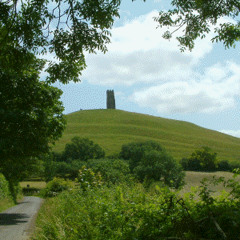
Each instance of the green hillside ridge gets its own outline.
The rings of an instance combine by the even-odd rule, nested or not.
[[[240,138],[233,137],[219,132],[203,128],[191,123],[158,117],[119,110],[105,109],[101,109],[99,110],[83,110],[66,115],[67,122],[67,126],[62,137],[53,148],[54,151],[59,152],[64,149],[66,143],[70,142],[74,136],[87,137],[100,145],[105,151],[108,156],[119,152],[122,145],[130,142],[152,140],[159,142],[171,154],[178,160],[184,157],[187,157],[196,149],[206,146],[210,147],[214,151],[218,153],[218,160],[240,161]]]

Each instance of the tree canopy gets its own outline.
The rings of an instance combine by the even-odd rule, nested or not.
[[[86,161],[89,159],[99,159],[104,157],[105,156],[105,152],[104,151],[99,145],[94,143],[94,142],[87,138],[81,138],[76,136],[71,139],[71,143],[67,143],[65,146],[65,148],[63,154],[63,158],[66,162],[70,162],[73,160],[77,160]]]
[[[172,156],[169,155],[166,151],[161,145],[154,141],[147,141],[143,142],[134,142],[126,144],[122,146],[120,154],[119,153],[120,158],[124,159],[129,161],[129,166],[131,171],[136,174],[136,175],[140,181],[163,181],[166,185],[171,187],[178,188],[183,184],[184,174],[181,167]]]
[[[78,81],[82,70],[86,67],[84,53],[93,53],[97,50],[106,52],[106,45],[109,41],[110,34],[109,30],[118,14],[119,0],[85,0],[81,1],[69,0],[64,1],[46,0],[2,0],[0,4],[0,105],[1,130],[0,137],[0,169],[10,183],[10,189],[15,200],[16,196],[14,189],[18,181],[24,176],[24,172],[35,162],[35,157],[49,150],[49,143],[53,143],[60,137],[64,127],[63,107],[60,101],[61,91],[50,85],[57,81],[64,83],[71,81]],[[45,81],[40,80],[40,73],[44,70],[47,74]],[[49,60],[48,54],[55,56],[55,60]]]
[[[236,0],[212,0],[208,1],[204,0],[172,0],[172,9],[165,11],[160,11],[159,16],[154,19],[159,23],[159,27],[167,26],[168,27],[174,27],[175,29],[171,31],[167,30],[163,36],[167,39],[170,39],[176,31],[181,34],[177,38],[181,47],[181,50],[190,49],[190,50],[194,48],[194,41],[198,38],[204,38],[210,31],[212,27],[216,35],[212,38],[212,42],[216,42],[221,41],[226,48],[232,47],[239,40],[240,34],[240,25],[238,17],[240,12],[240,1]],[[224,21],[218,24],[218,20],[224,17]]]
[[[120,155],[119,153],[119,157],[126,160],[130,160],[130,167],[131,171],[139,164],[141,160],[144,156],[146,152],[153,150],[159,151],[159,152],[163,151],[163,149],[161,145],[154,141],[147,141],[143,142],[133,142],[126,144],[122,145]]]
[[[14,188],[19,180],[24,176],[27,171],[32,169],[32,165],[36,162],[35,157],[44,152],[47,152],[49,148],[49,143],[52,143],[60,137],[65,125],[65,121],[62,113],[63,107],[60,101],[61,90],[51,86],[45,82],[39,81],[39,72],[42,66],[41,61],[37,60],[33,54],[24,52],[19,49],[10,47],[6,48],[0,44],[0,103],[0,117],[1,121],[0,130],[0,170],[9,182],[10,189],[15,199]]]
[[[196,171],[216,171],[217,169],[217,153],[213,152],[209,147],[203,147],[200,149],[198,149],[193,152],[189,158],[183,158],[181,161],[181,163],[183,167],[185,170]],[[221,163],[222,165],[225,163]]]
[[[24,57],[29,51],[35,54],[43,54],[50,53],[56,56],[55,61],[48,61],[46,72],[48,72],[47,81],[54,82],[58,80],[64,83],[71,81],[78,81],[82,70],[86,67],[85,59],[84,55],[86,52],[93,53],[97,50],[104,52],[107,50],[106,45],[109,41],[110,32],[109,30],[113,24],[115,17],[118,17],[118,8],[121,0],[85,0],[81,1],[71,0],[62,1],[48,0],[27,0],[23,1],[15,0],[0,1],[0,46],[4,46],[7,48],[11,46],[20,50],[25,53],[21,56]]]

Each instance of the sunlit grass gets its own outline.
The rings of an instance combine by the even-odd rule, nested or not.
[[[13,200],[9,197],[10,198],[5,198],[0,200],[0,212],[1,212],[13,206],[14,206],[14,204]]]
[[[122,145],[130,142],[152,140],[159,142],[170,153],[178,160],[184,157],[188,157],[193,151],[204,146],[208,146],[218,153],[218,160],[240,161],[240,139],[215,131],[209,130],[187,122],[173,120],[141,114],[116,110],[84,110],[67,115],[67,126],[62,138],[59,140],[53,148],[53,150],[59,152],[63,150],[66,143],[70,142],[74,136],[86,137],[89,138],[100,145],[105,151],[107,155],[119,153]]]
[[[27,188],[28,186],[32,188],[35,188],[42,189],[46,187],[46,182],[42,181],[23,181],[25,182],[20,182],[20,186],[23,188]]]
[[[220,177],[224,177],[226,181],[227,180],[232,179],[233,175],[233,173],[229,172],[202,172],[186,171],[185,181],[185,185],[184,186],[180,192],[181,195],[185,194],[190,192],[192,188],[195,188],[200,186],[203,179],[207,179],[211,180],[213,177],[214,176],[218,178]],[[210,189],[218,195],[219,194],[224,190],[228,190],[222,185],[224,184],[213,185],[215,184],[209,184],[209,189]],[[239,177],[236,179],[240,179],[240,175]]]

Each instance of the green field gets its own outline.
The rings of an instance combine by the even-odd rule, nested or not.
[[[152,140],[159,142],[163,146],[179,161],[182,157],[188,157],[194,150],[206,145],[217,152],[219,160],[240,161],[240,139],[215,131],[203,128],[188,122],[173,120],[119,110],[84,110],[66,115],[67,122],[67,126],[62,137],[53,148],[53,150],[59,152],[63,150],[66,143],[70,142],[71,138],[75,136],[86,137],[99,144],[105,151],[107,155],[119,153],[122,145],[130,142]]]
[[[46,182],[42,181],[23,181],[25,182],[20,182],[20,186],[23,188],[27,188],[29,186],[31,188],[35,188],[42,189],[46,187]]]
[[[182,194],[189,192],[190,192],[192,187],[198,187],[201,185],[201,181],[205,178],[210,179],[214,176],[219,177],[223,177],[227,180],[231,179],[233,175],[233,173],[227,172],[202,172],[186,171],[185,174],[185,184],[181,191]],[[27,188],[27,185],[32,188],[37,188],[40,190],[46,187],[46,182],[42,181],[23,181],[25,182],[20,182],[20,186],[23,188]],[[220,185],[214,186],[212,184],[211,189],[219,193],[223,190],[225,189],[221,184]],[[240,179],[240,177],[237,178]]]

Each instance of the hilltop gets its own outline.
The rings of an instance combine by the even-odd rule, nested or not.
[[[135,141],[140,141],[153,140],[158,142],[179,161],[182,157],[188,157],[194,150],[203,146],[208,146],[218,153],[218,160],[240,161],[240,139],[215,131],[203,128],[188,122],[173,120],[164,118],[118,110],[104,109],[98,110],[83,110],[66,115],[67,122],[67,126],[61,139],[56,144],[52,150],[59,152],[63,150],[66,143],[70,142],[71,138],[75,136],[86,137],[97,143],[105,150],[107,155],[115,154],[119,152],[123,144]]]

